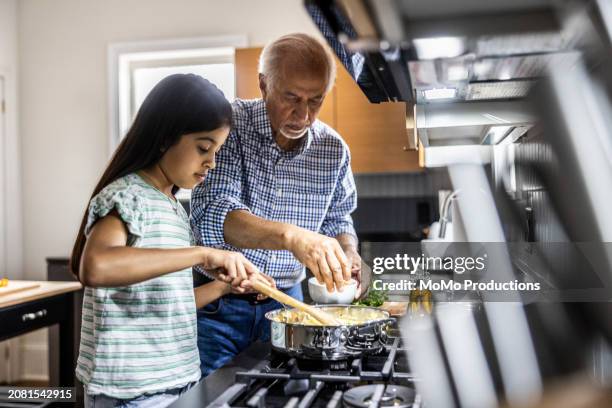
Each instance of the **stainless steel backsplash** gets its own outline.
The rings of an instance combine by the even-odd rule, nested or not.
[[[528,163],[538,162],[544,166],[553,166],[553,152],[550,146],[545,143],[541,133],[533,132],[521,139],[515,150],[516,181],[517,195],[520,199],[516,201],[525,207],[530,207],[532,211],[532,218],[530,239],[536,242],[566,242],[570,241],[562,225],[557,216],[549,195],[539,179],[537,173]],[[602,340],[596,340],[592,346],[590,363],[591,375],[603,385],[612,381],[612,352],[608,344]],[[556,253],[547,253],[547,258],[556,261],[549,265],[548,271],[536,271],[544,274],[551,273],[575,262],[571,253],[560,250],[563,246],[551,245],[549,251],[556,251]],[[514,259],[526,269],[536,269],[538,264],[531,253],[512,254],[519,257]],[[510,228],[509,241],[520,241],[527,240],[526,232],[515,228]],[[563,178],[563,173],[558,175]]]

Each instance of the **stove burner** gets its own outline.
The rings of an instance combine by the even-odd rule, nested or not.
[[[233,372],[235,384],[218,397],[210,406],[241,407],[276,407],[299,406],[304,408],[339,407],[406,407],[413,408],[421,405],[420,398],[412,386],[416,378],[410,373],[407,359],[399,338],[395,337],[390,339],[379,354],[366,354],[335,361],[305,358],[303,354],[292,357],[283,352],[277,352],[273,349],[270,355],[262,355],[258,363],[247,371]]]
[[[296,365],[300,370],[311,371],[345,371],[349,369],[349,360],[318,360],[304,359],[296,358]]]
[[[379,384],[360,386],[351,389],[344,393],[343,400],[345,407],[364,408],[370,407],[371,402],[375,401],[379,402],[373,406],[385,407],[408,408],[412,407],[415,400],[416,393],[412,388],[404,386]]]
[[[285,395],[292,396],[305,393],[309,388],[310,383],[308,379],[296,379],[292,380],[288,380],[283,387],[283,391]]]

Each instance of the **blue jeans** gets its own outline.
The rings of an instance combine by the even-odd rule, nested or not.
[[[84,405],[85,408],[161,408],[166,407],[173,403],[183,394],[192,387],[196,383],[192,383],[182,388],[174,389],[150,395],[144,395],[131,399],[119,399],[101,394],[99,395],[93,395],[87,394],[87,390],[85,388]]]
[[[211,303],[198,311],[198,347],[200,356],[202,375],[206,376],[229,361],[236,355],[245,349],[255,340],[270,341],[270,322],[266,320],[264,316],[267,312],[281,308],[281,304],[274,300],[262,304],[252,305],[247,300],[225,297]],[[299,300],[303,300],[303,296],[300,283],[290,288],[282,291]]]

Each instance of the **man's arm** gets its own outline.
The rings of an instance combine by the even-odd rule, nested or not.
[[[230,211],[226,217],[224,225],[225,241],[229,244],[236,247],[254,249],[288,250],[315,275],[318,280],[325,283],[329,291],[333,291],[334,285],[341,291],[346,281],[350,279],[351,271],[351,265],[338,240],[325,236],[291,224],[265,220],[246,211]]]
[[[366,290],[369,283],[370,276],[363,276],[362,264],[362,260],[358,252],[358,239],[354,235],[348,234],[341,234],[335,237],[339,242],[349,261],[351,269],[351,277],[358,282],[357,293],[357,297]]]
[[[237,134],[233,131],[217,156],[217,166],[202,185],[196,187],[192,195],[192,207],[191,224],[197,243],[205,246],[229,248],[288,250],[303,264],[311,270],[320,281],[325,282],[330,292],[334,286],[341,288],[350,277],[350,264],[338,242],[333,239],[293,225],[267,220],[252,214],[247,206],[242,203],[242,158]]]
[[[225,242],[235,247],[247,249],[257,249],[280,250],[287,249],[287,235],[292,225],[284,223],[267,220],[257,216],[247,211],[235,210],[227,213],[223,227]]]

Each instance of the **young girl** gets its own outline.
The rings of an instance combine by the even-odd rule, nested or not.
[[[215,86],[200,76],[179,74],[168,77],[155,86],[143,103],[127,135],[119,147],[95,189],[74,246],[71,262],[72,270],[85,285],[80,350],[76,371],[77,378],[85,385],[87,407],[167,406],[200,377],[197,343],[196,312],[191,267],[197,263],[220,278],[197,290],[197,306],[201,307],[234,289],[243,293],[250,280],[261,276],[255,267],[239,253],[194,246],[188,216],[174,195],[178,188],[191,188],[203,181],[208,171],[215,167],[215,154],[227,138],[231,124],[231,106]]]

